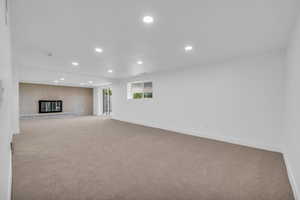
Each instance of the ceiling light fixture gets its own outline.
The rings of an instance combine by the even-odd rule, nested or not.
[[[79,63],[77,62],[72,62],[72,65],[75,66],[79,66]]]
[[[192,49],[194,48],[190,45],[186,45],[188,46],[184,46],[186,47],[184,48],[186,52],[194,50]]]
[[[152,24],[154,22],[154,18],[151,16],[144,16],[143,18],[143,22],[147,24]]]
[[[114,71],[110,69],[106,72],[111,73]]]
[[[57,80],[52,81],[55,83],[56,83],[60,82]]]
[[[88,81],[89,84],[92,84],[94,82],[92,81]]]
[[[64,81],[66,79],[62,77],[62,78],[59,79],[62,81]]]
[[[142,65],[144,63],[142,62],[144,61],[140,60],[136,62],[138,63],[136,64]]]
[[[101,53],[103,52],[103,49],[102,48],[98,48],[98,47],[94,49],[96,51],[94,52]]]

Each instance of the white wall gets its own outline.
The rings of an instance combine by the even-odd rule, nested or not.
[[[100,87],[95,87],[97,88],[93,88],[93,115],[97,116],[102,115],[102,88]]]
[[[300,196],[300,147],[300,17],[295,28],[292,39],[290,42],[290,44],[287,55],[286,68],[286,82],[285,117],[285,128],[283,134],[283,138],[285,143],[284,148],[284,154],[290,178],[294,191],[298,197],[299,200]]]
[[[113,85],[113,92],[114,96],[113,101],[113,118],[122,120],[180,132],[247,145],[280,151],[279,136],[282,130],[283,70],[284,54],[280,52],[273,53],[246,59],[236,59],[236,61],[173,72],[149,75],[128,80],[122,81]],[[138,81],[141,80],[153,80],[154,97],[153,100],[127,100],[126,91],[127,93],[126,85],[127,81]]]
[[[11,110],[12,122],[13,134],[19,134],[20,132],[20,125],[19,121],[20,117],[19,106],[19,89],[18,72],[17,68],[14,64],[13,66],[12,75],[12,106]]]
[[[12,95],[11,91],[12,87],[12,76],[11,57],[10,38],[10,34],[9,27],[5,25],[4,14],[4,0],[0,0],[0,79],[3,83],[4,89],[4,95],[0,99],[0,116],[0,200],[6,200],[10,199],[11,173],[11,157],[10,144],[12,132],[12,128],[11,124],[12,120],[10,113],[11,113],[11,103]]]

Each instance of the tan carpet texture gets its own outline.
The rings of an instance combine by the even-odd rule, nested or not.
[[[285,165],[281,154],[197,137],[180,134],[163,130],[140,126],[128,123],[96,117],[77,117],[79,118],[31,120],[21,121],[21,134],[14,137],[15,151],[13,157],[13,200],[294,200],[288,179]]]

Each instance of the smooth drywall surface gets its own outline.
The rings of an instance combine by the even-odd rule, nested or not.
[[[114,83],[113,88],[114,97],[113,99],[114,113],[113,117],[117,119],[195,135],[247,145],[279,151],[280,149],[278,137],[282,129],[283,71],[283,61],[284,55],[280,52],[274,52],[269,54],[246,59],[238,59],[227,63],[189,69],[183,71],[169,72],[158,74],[154,74]],[[153,81],[153,99],[149,100],[127,100],[127,82],[132,81],[144,81],[142,80]]]
[[[56,86],[36,84],[20,83],[19,87],[19,91],[20,115],[25,115],[36,114],[39,112],[38,103],[39,100],[63,100],[63,112],[76,114],[77,115],[92,115],[93,111],[93,89],[89,88],[72,87],[62,86]]]
[[[12,120],[10,113],[11,113],[12,89],[12,78],[11,55],[10,33],[9,26],[5,22],[5,0],[0,0],[0,75],[1,87],[5,90],[2,92],[0,91],[0,200],[10,200],[11,182],[11,155],[10,144],[12,133],[12,128],[11,124]]]
[[[18,69],[13,63],[12,80],[12,102],[11,100],[12,108],[11,114],[12,118],[12,122],[13,134],[17,134],[20,133],[19,112],[19,88],[18,73]],[[13,62],[13,59],[12,60]]]
[[[299,18],[288,50],[286,66],[286,82],[285,117],[285,128],[283,133],[284,149],[284,154],[289,173],[291,183],[292,183],[294,191],[299,199],[300,185],[300,127],[300,18]]]
[[[103,105],[102,100],[102,88],[100,87],[95,87],[97,88],[93,88],[93,105],[94,103],[93,110],[93,114],[96,116],[102,115],[102,103]]]
[[[18,62],[18,58],[14,60],[17,64],[13,64],[18,66],[18,78],[19,82],[22,82],[39,84],[56,85],[53,81],[57,79],[59,77],[64,76],[65,80],[62,84],[62,85],[67,86],[80,87],[91,88],[91,85],[83,85],[85,86],[80,85],[80,83],[84,83],[88,80],[93,82],[92,86],[97,86],[109,84],[111,82],[109,78],[104,78],[93,75],[87,75],[79,73],[71,73],[67,72],[63,73],[62,68],[56,70],[50,69],[48,69],[48,70],[43,67],[33,67],[27,66],[29,65],[24,66]],[[14,55],[16,57],[17,57],[15,53]]]

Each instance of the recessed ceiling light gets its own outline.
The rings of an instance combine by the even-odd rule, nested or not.
[[[186,52],[193,50],[193,47],[190,45],[186,45],[188,46],[184,46],[186,47],[184,48]]]
[[[110,69],[106,72],[111,73],[114,71]]]
[[[59,79],[62,81],[64,81],[66,79],[62,77],[62,78]]]
[[[79,63],[77,62],[72,62],[72,65],[75,66],[79,66]]]
[[[152,24],[154,22],[154,18],[151,16],[144,16],[143,18],[143,22],[147,24]]]
[[[92,84],[94,82],[92,81],[88,81],[89,84]]]
[[[142,65],[143,63],[143,61],[142,60],[138,60],[137,63],[137,64]]]
[[[104,52],[103,51],[103,49],[101,48],[95,48],[95,52],[100,53]]]
[[[57,80],[52,81],[55,83],[56,83],[60,82]]]

